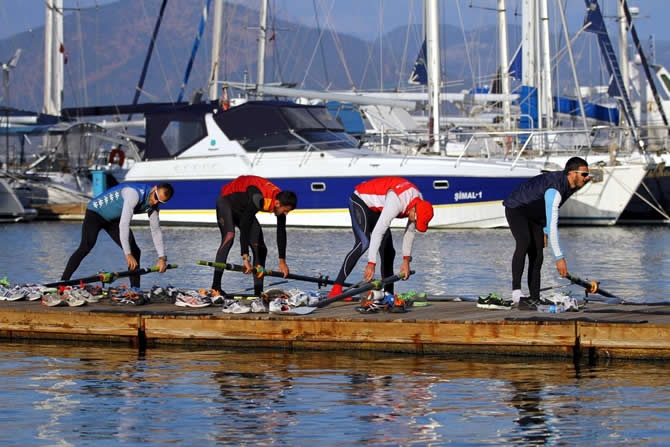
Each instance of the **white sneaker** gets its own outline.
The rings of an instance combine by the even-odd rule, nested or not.
[[[269,311],[272,312],[284,312],[290,310],[290,307],[286,298],[276,298],[269,303]]]
[[[210,306],[211,302],[208,298],[204,298],[197,294],[188,294],[178,293],[175,301],[175,305],[181,307],[189,307],[198,308]]]
[[[307,305],[308,301],[308,294],[301,290],[297,289],[292,289],[287,292],[289,296],[288,300],[288,304],[293,307],[297,307],[303,305]]]
[[[265,313],[269,311],[266,307],[262,298],[258,298],[258,299],[252,301],[251,304],[251,312],[254,313]]]
[[[222,312],[226,313],[241,314],[249,313],[253,310],[250,306],[243,304],[236,300],[235,302],[228,306],[222,307]]]

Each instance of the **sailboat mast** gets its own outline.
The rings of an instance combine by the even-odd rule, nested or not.
[[[439,123],[440,125],[440,54],[439,31],[439,9],[437,0],[425,0],[424,6],[425,14],[428,68],[427,66],[429,97],[429,130],[431,145],[431,152],[440,153]]]
[[[208,96],[211,102],[218,99],[219,90],[218,87],[219,74],[220,58],[220,52],[222,28],[223,0],[215,0],[212,44],[211,57],[212,60],[211,65],[209,92]]]
[[[45,27],[44,36],[45,40],[44,51],[44,75],[43,108],[43,112],[49,114],[53,114],[54,109],[51,98],[52,86],[52,56],[53,50],[52,46],[53,36],[52,32],[53,28],[54,0],[45,0]]]
[[[551,58],[550,47],[548,9],[547,0],[540,0],[541,47],[542,71],[541,78],[542,106],[544,113],[544,127],[548,130],[553,129],[554,116],[553,113],[553,103],[552,94],[553,92],[551,70]]]
[[[267,15],[267,14],[268,0],[262,0],[261,3],[259,25],[257,61],[257,82],[259,94],[262,90],[262,86],[264,83],[264,73],[265,69],[264,65],[266,48]]]
[[[501,68],[501,93],[507,98],[510,93],[510,79],[508,65],[509,65],[508,56],[508,41],[506,17],[506,0],[498,0],[498,18],[500,50],[499,55],[499,64]],[[505,99],[502,103],[503,115],[503,124],[505,132],[511,130],[511,108],[509,99]]]

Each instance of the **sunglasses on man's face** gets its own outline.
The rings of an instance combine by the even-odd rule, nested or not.
[[[166,204],[166,201],[162,201],[159,197],[157,188],[156,190],[154,190],[156,200],[160,203],[164,204],[165,202]]]
[[[572,171],[578,173],[580,175],[584,178],[586,178],[590,176],[590,173],[585,171]]]

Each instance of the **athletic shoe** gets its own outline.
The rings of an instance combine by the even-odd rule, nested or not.
[[[251,312],[254,313],[264,313],[268,312],[268,308],[266,306],[264,302],[261,298],[258,298],[250,302]]]
[[[44,294],[54,292],[57,290],[53,288],[48,288],[41,285],[34,284],[27,286],[28,292],[25,299],[29,301],[33,301],[40,300]]]
[[[75,289],[71,289],[70,294],[80,298],[84,300],[85,302],[90,303],[95,303],[99,302],[100,298],[99,296],[95,296],[89,292],[86,288],[79,288]]]
[[[550,304],[554,304],[551,302],[545,301],[540,298],[525,297],[521,297],[518,306],[519,310],[537,310],[539,305]]]
[[[386,309],[388,312],[397,313],[402,313],[407,312],[406,303],[405,301],[400,298],[396,296],[393,296],[393,303],[391,306],[387,306]]]
[[[427,302],[426,292],[419,293],[415,291],[411,291],[404,294],[397,294],[395,298],[402,300],[404,303],[404,307],[411,307],[417,302],[423,303]]]
[[[23,287],[17,285],[12,288],[5,291],[3,299],[7,301],[16,301],[24,299],[28,294],[28,290]]]
[[[374,297],[373,293],[369,293],[361,300],[361,304],[356,310],[361,313],[374,313],[378,312],[381,308]]]
[[[132,287],[128,289],[118,289],[115,295],[111,297],[112,301],[113,301],[117,304],[124,305],[143,305],[149,302],[150,300],[147,296],[146,298],[139,288]]]
[[[181,307],[188,307],[199,308],[206,307],[211,305],[211,301],[209,298],[203,297],[196,293],[191,293],[188,292],[184,293],[178,293],[176,297],[175,305]]]
[[[69,293],[68,295],[64,297],[64,301],[66,302],[68,306],[72,307],[76,307],[81,306],[86,304],[87,302],[83,297],[75,293]]]
[[[113,295],[112,300],[115,304],[124,305],[131,305],[135,306],[140,305],[144,305],[147,301],[143,298],[137,298],[121,296],[114,296]]]
[[[480,308],[486,309],[507,310],[511,310],[512,305],[512,301],[506,301],[495,293],[490,293],[486,296],[478,296],[477,307]]]
[[[299,289],[291,289],[287,291],[288,297],[288,304],[292,307],[298,307],[303,305],[307,305],[309,300],[309,295],[305,292]]]
[[[239,314],[250,313],[252,310],[251,306],[242,303],[237,300],[233,300],[235,301],[230,305],[222,307],[222,312],[227,313]]]
[[[57,293],[50,293],[44,295],[42,299],[42,304],[49,307],[66,306],[67,302]]]
[[[281,298],[276,298],[269,302],[269,311],[272,312],[285,312],[291,309],[286,298],[280,297]]]
[[[213,305],[219,306],[224,304],[225,300],[225,297],[222,295],[218,294],[214,296],[209,297],[212,304]]]

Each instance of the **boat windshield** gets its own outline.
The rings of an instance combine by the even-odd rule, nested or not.
[[[342,125],[323,106],[304,106],[291,103],[263,102],[250,102],[216,115],[215,120],[230,139],[236,140],[249,152],[264,151],[304,150],[310,148],[321,150],[327,150],[357,147],[359,142],[352,136],[346,133]]]
[[[217,110],[209,105],[193,105],[172,110],[161,110],[145,114],[147,125],[147,141],[145,159],[164,159],[177,156],[208,136],[205,116],[211,113],[214,120],[227,137],[238,142],[249,152],[319,150],[333,150],[358,147],[359,143],[357,139],[346,132],[341,124],[322,106],[309,106],[277,101],[251,101],[225,111]]]

